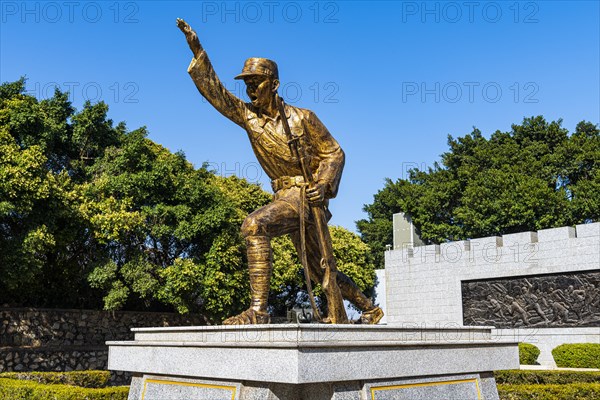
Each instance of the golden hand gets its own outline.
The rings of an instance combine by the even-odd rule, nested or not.
[[[195,31],[191,28],[189,24],[182,19],[177,18],[177,25],[180,30],[185,34],[187,42],[195,57],[199,56],[199,55],[203,49],[200,43],[197,35]]]

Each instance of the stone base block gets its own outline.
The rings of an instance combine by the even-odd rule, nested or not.
[[[234,382],[151,375],[142,375],[133,377],[130,389],[129,400],[150,399],[188,400],[192,399],[231,400],[361,400],[432,400],[436,399],[453,400],[484,399],[498,399],[495,382],[492,374],[480,373],[482,374],[449,375],[427,378],[419,378],[364,382],[360,381],[305,384],[292,385],[264,382]]]
[[[492,371],[519,368],[517,343],[493,339],[490,328],[414,329],[388,326],[308,325],[274,325],[161,328],[135,328],[135,342],[109,342],[109,369],[128,371],[135,373],[131,386],[129,400],[186,400],[190,399],[233,400],[331,400],[442,399],[446,400],[499,399]]]

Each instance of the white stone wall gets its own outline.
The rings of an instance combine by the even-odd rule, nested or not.
[[[386,278],[385,269],[375,269],[377,280],[377,285],[375,289],[375,304],[379,306],[384,312],[384,317],[380,320],[379,324],[387,324],[387,308],[386,285]]]
[[[409,244],[400,249],[386,251],[385,258],[387,317],[388,324],[452,327],[463,325],[463,318],[461,285],[462,281],[596,270],[600,268],[600,223],[580,225],[505,235],[501,237],[491,237],[412,248]],[[582,328],[552,329],[552,335],[544,334],[545,329],[541,328],[533,332],[526,330],[502,330],[502,335],[515,336],[529,335],[531,340],[519,340],[535,344],[539,342],[543,348],[551,346],[547,338],[564,336],[570,342],[600,342],[600,328]],[[551,359],[547,349],[541,357]]]

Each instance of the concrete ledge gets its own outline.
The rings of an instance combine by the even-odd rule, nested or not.
[[[326,325],[307,325],[261,325],[245,327],[227,326],[135,329],[136,340],[128,342],[109,342],[109,369],[128,371],[141,374],[152,374],[232,381],[255,381],[292,384],[374,380],[486,372],[497,370],[519,368],[517,342],[492,339],[490,328],[418,329],[378,326]],[[256,335],[250,342],[248,334]],[[287,334],[289,340],[280,340]]]
[[[192,343],[197,346],[238,347],[282,347],[292,348],[315,347],[356,347],[385,346],[410,343],[427,344],[458,344],[476,341],[490,341],[492,327],[462,327],[457,325],[449,327],[427,327],[414,324],[407,324],[399,326],[373,325],[274,324],[270,325],[218,326],[150,328],[132,328],[135,335],[135,342],[127,341],[108,342],[109,345],[128,345],[133,343],[168,342]]]

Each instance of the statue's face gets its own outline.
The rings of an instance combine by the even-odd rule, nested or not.
[[[278,85],[277,81],[267,77],[258,75],[254,76],[250,76],[244,79],[246,86],[247,86],[246,91],[251,101],[254,106],[263,109],[269,105],[276,90]]]

